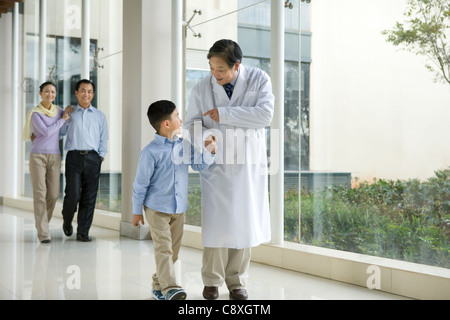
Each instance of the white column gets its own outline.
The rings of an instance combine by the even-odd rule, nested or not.
[[[142,89],[143,55],[142,41],[143,37],[143,12],[142,14],[143,7],[142,0],[136,0],[123,7],[123,89],[123,93],[122,127],[122,215],[119,235],[135,239],[143,239],[148,238],[139,227],[135,228],[132,224],[132,207],[133,185],[138,162],[138,155],[141,150],[142,123],[141,119],[145,114],[143,108]]]
[[[89,65],[90,63],[90,0],[82,0],[82,37],[81,50],[82,56],[81,79],[90,79]]]
[[[12,83],[12,93],[11,91],[12,99],[12,128],[21,128],[19,117],[19,89],[18,91],[19,83],[19,8],[19,4],[17,1],[14,5],[12,24],[12,75],[11,79]],[[22,146],[21,139],[20,130],[13,130],[11,139],[12,143],[12,163],[12,185],[11,190],[13,198],[19,196],[20,191],[19,188],[19,165],[24,162],[19,160],[20,156],[20,151],[19,146]]]
[[[166,0],[129,0],[123,10],[123,80],[123,93],[122,132],[122,216],[120,228],[120,235],[136,239],[147,239],[149,235],[148,224],[137,228],[132,225],[132,206],[133,186],[141,149],[153,140],[155,131],[151,127],[146,114],[149,106],[153,102],[170,97],[172,80],[170,71],[172,59],[168,52],[171,52],[171,19],[167,19],[171,14],[171,2]]]
[[[277,170],[271,170],[270,183],[270,208],[271,212],[272,244],[279,245],[283,244],[284,240],[284,133],[284,81],[285,37],[284,28],[285,24],[284,11],[284,1],[280,0],[272,0],[271,5],[271,76],[275,98],[275,112],[271,127],[271,164],[277,163]]]
[[[47,0],[40,0],[39,28],[39,81],[38,85],[40,85],[47,80],[47,60],[46,43],[47,25]]]
[[[183,0],[172,0],[172,21],[171,28],[172,26],[171,51],[171,80],[172,100],[179,109],[180,114],[184,116],[183,97],[183,74],[184,76],[183,67]]]

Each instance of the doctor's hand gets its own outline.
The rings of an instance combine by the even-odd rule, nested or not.
[[[220,120],[219,112],[217,108],[216,108],[214,109],[213,109],[205,113],[203,116],[207,116],[209,115],[211,119],[215,121],[215,122],[219,122]]]

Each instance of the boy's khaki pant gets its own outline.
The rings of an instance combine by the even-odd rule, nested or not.
[[[60,193],[61,154],[31,154],[29,162],[30,175],[33,191],[33,197],[35,221],[39,241],[50,240],[51,236],[49,230],[49,223],[52,217],[55,206]]]
[[[145,214],[150,227],[151,236],[154,244],[154,253],[156,264],[156,272],[153,276],[153,290],[161,290],[165,296],[169,290],[181,288],[176,278],[174,267],[175,262],[177,261],[182,239],[184,227],[184,214],[172,214],[162,213],[145,207]]]

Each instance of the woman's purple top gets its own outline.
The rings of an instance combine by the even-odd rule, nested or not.
[[[31,121],[34,129],[34,134],[36,137],[32,143],[31,152],[29,153],[36,154],[60,154],[59,143],[59,131],[65,122],[62,118],[64,111],[60,108],[59,108],[57,116],[53,118],[37,112],[33,113]]]

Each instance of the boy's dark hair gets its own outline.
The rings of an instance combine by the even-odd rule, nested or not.
[[[238,62],[242,62],[243,55],[240,46],[235,42],[231,40],[223,39],[218,41],[211,47],[207,56],[208,61],[212,56],[221,57],[226,61],[227,65],[231,68]]]
[[[95,92],[95,84],[91,81],[87,79],[83,79],[79,81],[76,84],[75,90],[78,91],[82,83],[83,84],[91,84],[93,88],[94,94]]]
[[[173,102],[165,100],[161,100],[151,104],[148,109],[147,115],[151,125],[155,129],[158,134],[160,129],[161,123],[165,120],[170,120],[172,114],[176,108],[176,106]]]

